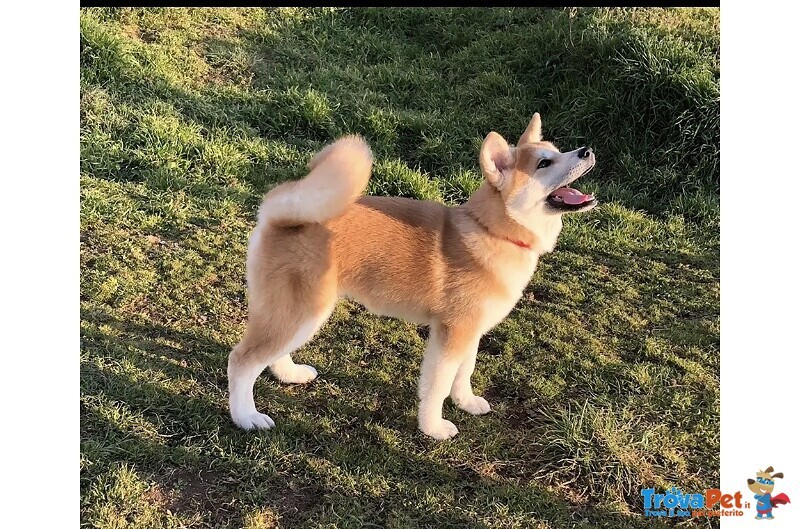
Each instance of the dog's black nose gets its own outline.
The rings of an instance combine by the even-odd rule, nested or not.
[[[587,158],[591,155],[593,151],[590,147],[582,147],[577,153],[580,159],[581,158]]]

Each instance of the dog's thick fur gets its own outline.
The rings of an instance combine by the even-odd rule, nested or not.
[[[318,375],[314,367],[294,364],[289,355],[309,340],[327,319],[339,297],[353,298],[375,314],[397,317],[431,327],[419,383],[419,429],[437,439],[451,438],[459,431],[454,424],[442,418],[443,403],[448,394],[458,406],[472,414],[486,414],[491,408],[484,398],[474,395],[469,381],[474,369],[479,338],[509,314],[531,278],[540,255],[552,251],[561,228],[563,211],[547,203],[547,197],[556,189],[579,177],[594,165],[594,155],[585,149],[561,153],[549,142],[541,142],[541,121],[537,113],[515,148],[494,131],[487,136],[480,151],[480,165],[486,181],[465,204],[451,208],[435,202],[396,198],[361,196],[368,183],[372,162],[371,150],[360,137],[348,136],[326,147],[310,161],[308,177],[280,185],[266,194],[259,212],[258,223],[250,239],[247,262],[249,317],[243,340],[230,352],[228,368],[231,416],[236,424],[244,429],[273,427],[272,418],[256,410],[253,395],[254,381],[267,366],[282,383],[307,383]],[[550,166],[540,168],[542,159],[550,160]],[[594,200],[578,211],[592,208]]]

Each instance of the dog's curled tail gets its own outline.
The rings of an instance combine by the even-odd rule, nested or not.
[[[268,223],[274,226],[294,226],[311,223],[322,223],[341,214],[350,204],[364,192],[369,179],[372,167],[372,153],[364,139],[358,136],[346,136],[327,146],[314,156],[308,165],[310,172],[306,177],[300,180],[283,183],[266,193],[259,210],[259,224]]]

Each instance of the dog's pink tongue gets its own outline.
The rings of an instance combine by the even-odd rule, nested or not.
[[[564,203],[571,205],[579,205],[594,199],[593,195],[589,194],[584,194],[576,189],[570,188],[560,188],[550,195],[561,198]]]

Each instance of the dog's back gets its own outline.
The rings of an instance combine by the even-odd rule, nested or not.
[[[402,198],[364,196],[346,209],[343,215],[331,221],[328,225],[333,238],[333,257],[336,265],[340,294],[356,299],[376,314],[400,317],[414,322],[426,324],[437,307],[447,266],[446,260],[441,251],[444,239],[443,235],[449,221],[449,210],[440,203]]]

